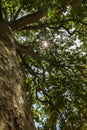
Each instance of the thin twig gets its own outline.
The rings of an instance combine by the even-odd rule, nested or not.
[[[13,20],[17,20],[16,19],[18,16],[21,10],[21,7],[19,7],[19,8],[15,14]]]

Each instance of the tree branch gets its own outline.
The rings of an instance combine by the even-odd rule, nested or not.
[[[38,11],[32,14],[29,14],[18,19],[14,21],[14,20],[9,23],[11,27],[14,32],[18,31],[25,26],[29,24],[34,23],[41,19],[41,18],[45,16],[45,15],[44,11]]]
[[[15,14],[13,20],[17,20],[16,19],[18,16],[21,10],[21,7],[19,7],[19,8]]]
[[[9,24],[13,30],[14,32],[18,31],[25,26],[30,24],[35,23],[38,21],[47,14],[47,12],[49,5],[51,1],[49,0],[44,0],[43,5],[44,6],[40,8],[42,9],[32,14],[29,14],[20,18],[19,19],[10,21]],[[19,9],[19,11],[20,11],[20,10]]]
[[[55,106],[52,101],[51,98],[53,98],[44,91],[46,90],[39,88],[41,89],[37,88],[36,89],[36,99],[39,101],[43,103],[47,103],[53,108],[55,108]],[[38,91],[40,94],[40,91],[42,91],[44,95],[45,99],[43,100],[42,101],[38,95]]]
[[[0,22],[3,22],[2,10],[2,0],[0,0]]]
[[[24,65],[26,67],[30,74],[38,78],[38,74],[32,70],[32,69],[26,62],[20,51],[18,51],[18,53],[20,57],[21,58]]]
[[[20,52],[20,50],[30,56],[34,59],[39,61],[43,61],[44,59],[45,58],[41,57],[34,52],[30,49],[28,48],[30,47],[26,46],[20,44],[16,41],[15,40],[16,47]]]
[[[65,24],[70,21],[74,21],[76,19],[65,19],[67,20],[62,20],[54,22],[49,23],[47,22],[36,25],[32,26],[34,25],[29,25],[25,26],[22,28],[20,29],[23,30],[37,30],[43,28],[48,27],[52,29],[59,29],[63,27],[64,25]]]
[[[29,47],[19,44],[16,40],[15,42],[17,50],[19,50],[20,52],[20,50],[30,56],[34,59],[41,62],[44,61],[45,61],[50,64],[48,65],[51,65],[52,68],[52,66],[58,68],[63,67],[63,69],[65,65],[64,64],[60,64],[59,62],[48,59],[40,56],[30,49],[29,48]]]
[[[36,99],[41,102],[44,103],[48,104],[49,102],[47,98],[43,100],[42,101],[38,95],[38,91],[39,93],[38,88],[36,88]],[[43,91],[42,90],[42,92],[43,92]]]

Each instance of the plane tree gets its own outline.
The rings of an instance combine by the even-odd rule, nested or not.
[[[87,48],[86,44],[87,26],[87,17],[86,19],[87,11],[87,2],[83,0],[48,0],[13,0],[0,0],[0,96],[0,122],[1,130],[16,130],[35,130],[33,119],[34,118],[37,128],[43,130],[52,130],[59,129],[63,130],[72,129],[70,130],[77,129],[75,130],[82,129],[80,130],[87,129],[87,101],[86,103],[87,95]],[[27,102],[28,99],[29,105]]]

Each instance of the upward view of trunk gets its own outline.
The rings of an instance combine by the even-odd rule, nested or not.
[[[34,123],[32,117],[31,112],[29,109],[29,107],[25,97],[23,86],[23,80],[22,75],[19,64],[18,63],[16,55],[15,45],[13,36],[11,30],[8,26],[4,24],[0,24],[0,130],[35,130]]]

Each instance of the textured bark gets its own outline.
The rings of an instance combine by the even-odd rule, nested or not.
[[[31,112],[29,109],[28,103],[27,103],[25,94],[24,94],[22,73],[21,72],[20,67],[17,60],[15,47],[14,40],[12,33],[10,29],[7,25],[1,24],[0,25],[0,130],[35,130],[34,123],[32,117]]]

